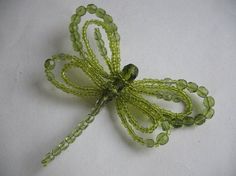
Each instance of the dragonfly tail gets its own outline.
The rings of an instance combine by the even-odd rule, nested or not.
[[[106,101],[107,100],[103,97],[99,99],[98,99],[94,107],[84,120],[78,123],[76,127],[72,130],[72,132],[68,135],[55,147],[49,152],[48,152],[42,160],[41,162],[43,166],[47,166],[50,162],[54,160],[56,156],[58,156],[60,153],[68,148],[70,144],[74,142],[76,138],[80,136],[85,129],[94,121],[95,117],[100,111],[100,110]]]

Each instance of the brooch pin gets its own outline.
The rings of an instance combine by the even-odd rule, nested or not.
[[[138,75],[138,68],[133,64],[129,64],[120,69],[120,50],[119,45],[120,41],[120,37],[117,31],[117,27],[111,16],[106,13],[102,8],[98,8],[93,3],[86,6],[88,7],[81,6],[76,9],[76,13],[72,15],[69,29],[74,50],[78,52],[79,57],[66,54],[61,54],[55,55],[45,61],[45,72],[48,80],[55,86],[65,92],[81,97],[85,96],[96,97],[97,99],[94,107],[84,120],[77,125],[68,136],[45,156],[41,163],[45,166],[63,151],[80,136],[85,129],[94,121],[95,117],[103,106],[113,100],[115,101],[116,109],[123,125],[127,130],[133,140],[148,147],[157,147],[168,142],[171,129],[184,126],[199,125],[203,124],[206,120],[212,118],[214,111],[213,107],[215,103],[214,98],[208,95],[208,90],[203,86],[199,86],[193,82],[187,82],[185,79],[173,80],[169,78],[159,80],[157,79],[151,79],[135,80]],[[182,103],[184,107],[183,111],[178,113],[172,111],[161,107],[158,104],[150,102],[145,96],[150,96],[167,101],[171,101],[175,103]],[[76,68],[82,70],[94,82],[95,86],[83,86],[74,81],[69,74],[71,70]],[[94,37],[99,53],[104,60],[109,69],[109,73],[105,71],[97,58],[94,51],[91,47],[87,34],[88,27],[92,25],[96,26],[94,30]],[[202,104],[203,110],[196,115],[192,115],[193,111],[192,99],[189,94],[196,93],[199,97],[203,99]],[[87,13],[95,15],[97,19],[87,20],[79,32],[78,24],[81,22],[81,17]],[[108,56],[108,52],[100,29],[104,30],[107,38],[111,56]],[[149,134],[154,135],[154,131],[160,126],[161,132],[154,137],[148,138],[141,134]],[[59,78],[55,75],[56,65],[63,62]],[[141,114],[145,119],[141,119],[137,117]],[[139,112],[139,115],[133,112],[135,111]],[[147,120],[149,124],[145,124]]]

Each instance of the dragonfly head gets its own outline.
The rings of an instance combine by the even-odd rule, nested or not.
[[[135,80],[135,79],[138,75],[138,70],[137,66],[136,66],[132,64],[129,64],[125,66],[124,67],[122,70],[121,75],[126,81],[131,82]]]

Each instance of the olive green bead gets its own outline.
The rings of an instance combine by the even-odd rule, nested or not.
[[[88,6],[87,4],[87,10],[90,14],[94,14],[96,12],[97,8],[97,6],[93,4],[89,4]]]
[[[62,141],[59,145],[61,149],[62,150],[66,150],[67,149],[69,145],[68,142],[64,141]]]
[[[180,102],[181,100],[181,98],[177,96],[173,95],[175,96],[172,96],[172,101],[176,103]]]
[[[204,115],[207,119],[211,119],[213,116],[215,112],[215,110],[211,108],[207,109],[205,109],[203,113]]]
[[[112,32],[117,31],[118,28],[117,27],[115,23],[110,23],[109,28],[110,31]]]
[[[184,125],[186,126],[190,126],[194,124],[194,118],[189,116],[185,116],[187,117],[184,117],[183,122]]]
[[[102,36],[99,29],[97,28],[96,28],[94,33],[95,39],[95,40],[99,40],[103,37]]]
[[[68,135],[65,139],[65,141],[69,144],[74,142],[75,140],[75,136],[71,135]]]
[[[162,99],[163,97],[163,93],[162,92],[158,92],[157,91],[156,96],[158,99]]]
[[[204,106],[208,108],[209,107],[213,107],[215,105],[215,101],[213,97],[211,96],[207,96],[209,97],[204,98],[203,102]]]
[[[48,80],[51,81],[55,79],[55,77],[53,73],[49,72],[48,71],[47,76]]]
[[[80,16],[86,15],[85,14],[86,12],[86,8],[83,6],[81,6],[76,9],[76,13]]]
[[[178,128],[182,127],[183,123],[183,120],[181,119],[176,118],[171,120],[171,124],[174,128]]]
[[[90,116],[87,120],[86,118],[86,123],[92,123],[94,121],[95,117],[96,116]]]
[[[145,144],[147,147],[151,147],[150,148],[154,146],[154,140],[152,139],[147,139],[145,140]]]
[[[205,122],[206,118],[203,114],[199,114],[195,116],[194,120],[196,125],[201,125]]]
[[[112,23],[113,21],[112,17],[110,15],[106,14],[105,16],[104,14],[103,20],[104,18],[104,22],[108,23]]]
[[[162,130],[164,131],[168,131],[170,129],[170,125],[168,121],[165,121],[161,123]]]
[[[55,68],[55,61],[51,59],[47,59],[44,64],[44,67],[49,70],[51,70]]]
[[[163,95],[163,99],[167,101],[170,101],[172,99],[172,95],[171,95],[167,93],[166,93],[164,94]]]
[[[61,148],[58,146],[56,147],[52,150],[52,154],[55,156],[59,155],[61,152]]]
[[[197,95],[203,98],[207,96],[209,92],[204,86],[200,86],[197,91]]]
[[[167,143],[169,140],[169,135],[168,137],[167,133],[163,132],[159,134],[158,134],[156,138],[157,145],[158,144],[163,145]]]
[[[116,41],[120,41],[120,36],[118,32],[115,32],[114,36],[115,36]]]
[[[106,12],[104,9],[100,8],[98,8],[96,12],[96,16],[100,18],[103,18],[105,16]]]
[[[72,134],[76,137],[77,137],[81,135],[82,134],[82,130],[78,129]]]
[[[69,28],[69,30],[72,34],[74,31],[74,23],[70,23]]]
[[[71,17],[71,21],[74,22],[77,16],[77,14],[73,14]]]
[[[197,91],[198,89],[198,85],[197,84],[193,82],[189,82],[187,86],[188,91],[192,93]]]
[[[181,89],[185,89],[187,86],[187,81],[183,79],[179,79],[176,84],[177,88]]]

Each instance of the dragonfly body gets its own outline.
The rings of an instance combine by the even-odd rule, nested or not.
[[[203,124],[206,120],[212,118],[214,111],[213,107],[215,103],[214,98],[208,95],[208,90],[203,86],[199,86],[193,82],[188,82],[183,79],[173,80],[169,78],[165,79],[151,79],[135,80],[138,74],[138,68],[132,64],[127,65],[120,71],[120,47],[119,49],[120,37],[115,24],[111,16],[107,14],[105,10],[98,8],[93,4],[86,5],[88,7],[81,6],[76,9],[76,13],[71,18],[71,23],[69,27],[74,50],[77,51],[79,56],[73,56],[66,54],[61,54],[55,55],[45,61],[44,67],[47,78],[52,84],[63,91],[77,96],[96,97],[97,99],[94,107],[84,120],[78,123],[71,133],[64,138],[59,144],[47,154],[41,162],[45,166],[64,150],[72,143],[74,142],[76,137],[80,136],[85,129],[94,121],[95,117],[103,106],[110,101],[115,100],[117,112],[123,125],[127,130],[132,139],[137,142],[148,147],[155,147],[166,144],[168,142],[171,129],[184,126],[199,125]],[[109,69],[108,74],[99,62],[95,53],[91,47],[87,35],[87,30],[90,25],[95,25],[94,36],[99,52]],[[89,78],[94,84],[94,86],[83,86],[79,84],[81,82],[74,82],[67,73],[74,68],[81,69]],[[157,99],[160,99],[174,103],[181,103],[184,107],[181,112],[174,112],[158,105],[158,103],[153,103],[146,99],[145,96],[151,96]],[[189,94],[195,93],[201,98],[203,98],[203,107],[201,111],[193,115],[193,108],[192,99]],[[79,26],[81,19],[86,13],[94,15],[99,18],[86,21],[79,33]],[[101,33],[100,28],[104,31],[108,40],[111,56],[108,56],[107,49]],[[133,113],[133,110],[137,110],[148,122],[148,126],[138,121],[137,114]],[[59,76],[54,73],[56,66],[60,62],[64,63]],[[162,131],[156,135],[154,132],[158,127]],[[149,137],[140,134],[152,135]]]

